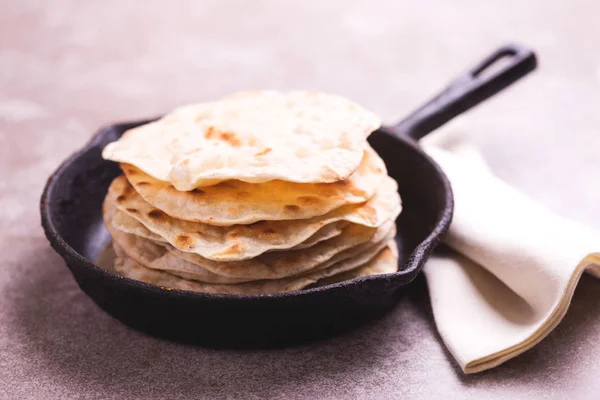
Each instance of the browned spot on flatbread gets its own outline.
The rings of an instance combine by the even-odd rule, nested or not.
[[[135,186],[146,186],[151,185],[150,182],[145,181],[141,181],[136,183],[135,182]]]
[[[181,234],[176,237],[176,241],[179,246],[183,247],[192,248],[194,244],[194,239],[189,236],[185,234]]]
[[[255,152],[255,156],[262,156],[267,154],[272,151],[272,148],[268,147],[256,153]]]
[[[126,208],[126,212],[127,211],[131,213],[135,213],[133,214],[140,212],[137,209],[133,208]]]
[[[167,215],[162,211],[157,209],[153,209],[147,213],[147,216],[152,219],[157,220],[164,218]]]
[[[292,213],[296,213],[300,211],[300,207],[296,205],[285,205],[284,208],[285,211],[288,212]]]
[[[121,170],[124,172],[128,179],[129,178],[138,175],[138,171],[139,172],[137,168],[130,164],[121,163],[120,166]]]
[[[243,199],[247,198],[251,196],[251,193],[247,191],[240,191],[235,193],[235,197],[237,197],[239,199]]]
[[[126,180],[124,184],[123,183],[122,195],[124,195],[126,196],[133,193],[134,191],[134,189]]]
[[[298,203],[302,205],[313,205],[318,204],[322,201],[317,197],[315,196],[301,196],[297,198]]]
[[[210,126],[209,126],[206,131],[204,135],[205,138],[208,139],[213,139],[216,133],[216,129],[214,127]]]
[[[192,192],[192,194],[200,196],[205,194],[205,191],[198,188],[196,188],[190,191],[191,194]]]
[[[120,203],[126,200],[126,196],[124,195],[120,195],[116,198],[116,202]]]
[[[236,135],[236,134],[232,132],[227,132],[221,131],[211,126],[206,129],[204,136],[206,139],[213,140],[220,140],[228,144],[233,147],[240,147],[242,143],[240,139]]]
[[[236,133],[228,132],[221,132],[219,135],[219,139],[229,144],[230,146],[235,147],[240,147],[242,144],[241,140],[234,134]]]
[[[223,254],[238,254],[244,251],[246,247],[245,245],[239,242],[237,242],[228,247],[227,249],[223,251]]]

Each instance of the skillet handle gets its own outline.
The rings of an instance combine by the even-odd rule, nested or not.
[[[536,68],[537,64],[535,54],[530,50],[524,47],[512,44],[501,47],[453,82],[436,97],[415,111],[402,121],[390,129],[396,134],[418,140],[438,128],[458,115],[478,104],[510,85]],[[493,67],[501,60],[508,62],[504,65],[498,68]]]

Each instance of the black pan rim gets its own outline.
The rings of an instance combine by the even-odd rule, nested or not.
[[[266,294],[215,294],[168,288],[124,277],[102,268],[72,248],[61,236],[55,226],[52,213],[49,207],[56,183],[60,180],[63,172],[67,169],[78,159],[98,146],[98,141],[111,130],[119,126],[127,126],[136,125],[151,121],[147,120],[109,124],[99,130],[84,147],[74,153],[57,168],[48,179],[43,192],[40,203],[41,222],[46,235],[51,245],[64,260],[73,259],[86,268],[94,269],[106,278],[123,280],[136,289],[158,293],[162,296],[185,297],[192,297],[197,299],[238,301],[242,300],[251,301],[264,301],[284,299],[343,289],[363,284],[370,281],[387,280],[393,280],[399,287],[409,283],[417,276],[429,255],[440,241],[449,228],[452,218],[454,203],[450,182],[438,164],[422,150],[418,144],[409,138],[400,138],[384,127],[379,129],[383,134],[391,136],[396,140],[406,142],[416,151],[420,153],[428,160],[438,173],[448,194],[445,198],[445,206],[435,227],[425,239],[413,250],[401,271],[392,273],[366,276],[318,287],[278,293]]]

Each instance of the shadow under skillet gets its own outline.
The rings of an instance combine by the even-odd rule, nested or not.
[[[21,265],[21,271],[13,280],[11,301],[8,305],[14,312],[10,328],[12,339],[24,343],[22,356],[28,359],[58,386],[80,388],[83,393],[129,394],[177,397],[204,395],[211,397],[219,393],[252,390],[272,395],[291,386],[318,385],[325,379],[347,376],[368,376],[381,368],[380,362],[392,344],[371,339],[382,336],[389,322],[376,321],[370,326],[357,329],[352,333],[333,339],[314,342],[285,349],[257,350],[220,350],[157,339],[127,327],[105,313],[81,291],[59,257],[46,245],[33,252],[22,251],[15,265]]]
[[[130,329],[102,311],[79,289],[63,261],[41,240],[35,243],[3,244],[13,248],[18,258],[10,262],[4,272],[10,274],[10,284],[2,295],[4,303],[3,339],[12,344],[8,370],[3,371],[5,376],[27,375],[31,386],[20,384],[12,392],[24,395],[33,387],[39,390],[62,388],[61,397],[91,394],[104,398],[119,398],[123,396],[184,398],[194,396],[216,397],[226,393],[232,397],[244,397],[249,393],[261,397],[271,397],[284,393],[295,393],[295,398],[314,398],[326,393],[333,397],[385,393],[436,393],[458,385],[465,390],[483,388],[488,393],[527,389],[533,393],[546,393],[555,385],[564,389],[589,363],[590,351],[578,351],[578,342],[588,340],[599,332],[600,282],[586,275],[582,278],[567,316],[554,332],[535,348],[495,369],[480,374],[464,376],[444,346],[436,332],[424,278],[421,274],[400,299],[397,307],[381,319],[337,337],[282,349],[260,350],[218,350],[160,340]],[[436,378],[435,386],[422,377],[432,375]]]

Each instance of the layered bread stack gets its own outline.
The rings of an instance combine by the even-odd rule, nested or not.
[[[396,182],[388,176],[383,161],[367,143],[367,136],[381,125],[378,117],[346,99],[317,92],[297,91],[293,92],[255,91],[239,93],[216,101],[181,107],[157,121],[127,131],[121,139],[108,145],[103,152],[103,157],[120,163],[124,174],[114,180],[104,201],[103,212],[105,224],[111,235],[116,256],[114,268],[121,275],[168,288],[227,294],[258,294],[290,291],[371,274],[395,272],[397,268],[397,250],[394,243],[395,221],[402,208]]]

